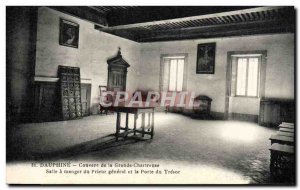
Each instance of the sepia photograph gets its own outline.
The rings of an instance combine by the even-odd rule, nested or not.
[[[296,88],[296,6],[224,6],[131,5],[47,6],[20,6],[6,5],[6,12],[6,102],[6,185],[145,185],[168,185],[295,186],[296,182]]]

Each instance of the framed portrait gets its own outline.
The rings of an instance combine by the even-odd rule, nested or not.
[[[206,43],[204,44],[198,44],[197,51],[197,59],[196,74],[214,74],[215,70],[215,55],[216,43]]]
[[[65,46],[73,47],[74,48],[78,48],[79,36],[79,24],[69,21],[65,20],[61,18],[60,21],[60,29],[59,44]]]

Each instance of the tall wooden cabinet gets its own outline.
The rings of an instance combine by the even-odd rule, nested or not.
[[[58,75],[60,79],[61,104],[62,114],[62,119],[65,120],[73,119],[82,117],[82,113],[81,94],[81,86],[80,73],[80,69],[77,67],[58,66]]]
[[[107,90],[112,91],[126,91],[126,84],[127,72],[127,68],[131,66],[122,58],[122,57],[120,49],[119,50],[117,56],[116,56],[112,58],[107,61],[108,67],[108,77]]]

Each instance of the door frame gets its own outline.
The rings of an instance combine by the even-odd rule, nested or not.
[[[81,83],[81,89],[80,89],[81,91],[83,87],[84,88],[87,90],[86,99],[87,97],[87,114],[83,116],[87,116],[91,114],[90,110],[91,102],[90,104],[91,100],[91,84],[89,83]]]

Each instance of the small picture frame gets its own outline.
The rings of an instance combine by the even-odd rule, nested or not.
[[[65,46],[76,48],[78,48],[79,38],[79,24],[73,22],[60,18],[60,29],[59,44]]]
[[[196,70],[196,74],[214,74],[215,70],[215,55],[216,43],[206,43],[202,44],[198,44],[197,51],[197,61]]]

